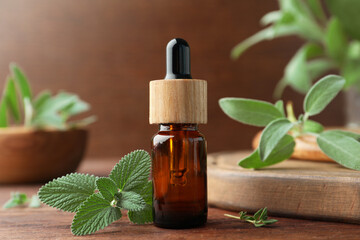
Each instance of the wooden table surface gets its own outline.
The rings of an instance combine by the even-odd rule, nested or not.
[[[182,230],[171,230],[158,228],[152,225],[135,225],[130,223],[126,216],[104,229],[92,235],[76,237],[71,234],[70,227],[72,220],[74,214],[59,211],[43,205],[42,207],[37,209],[23,208],[0,210],[0,239],[19,239],[23,240],[38,239],[126,239],[136,240],[156,238],[156,240],[163,239],[205,239],[209,240],[214,239],[319,239],[360,239],[360,226],[352,224],[304,220],[300,219],[278,218],[279,222],[271,226],[259,228],[256,228],[250,224],[240,222],[234,219],[224,217],[224,213],[231,213],[231,212],[213,208],[209,208],[208,222],[205,227]],[[103,176],[107,175],[115,163],[114,160],[100,160],[95,161],[87,160],[80,167],[79,172],[84,172]],[[4,204],[10,196],[10,192],[17,191],[33,194],[39,189],[40,185],[0,185],[0,205]]]

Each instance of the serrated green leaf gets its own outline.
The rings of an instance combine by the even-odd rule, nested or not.
[[[4,94],[3,98],[6,103],[8,107],[8,110],[10,110],[15,121],[18,122],[20,121],[20,115],[19,104],[18,100],[15,86],[14,81],[11,76],[8,76],[6,86],[3,94]]]
[[[315,121],[311,120],[306,120],[304,123],[303,128],[303,132],[306,133],[320,133],[324,131],[324,127],[319,123]]]
[[[341,76],[333,75],[328,75],[320,80],[310,89],[305,98],[304,103],[304,110],[306,115],[311,116],[315,115],[321,112],[335,97],[342,89],[346,81]]]
[[[295,144],[293,137],[289,135],[285,135],[280,141],[268,158],[265,162],[261,160],[257,149],[249,156],[243,159],[238,163],[241,167],[245,168],[249,168],[258,169],[276,164],[289,158],[290,158],[294,150]]]
[[[325,39],[326,48],[329,55],[333,59],[338,63],[340,64],[343,62],[345,55],[347,51],[348,43],[347,37],[343,29],[339,20],[335,17],[333,17],[329,22],[327,28]]]
[[[121,208],[132,211],[139,211],[144,209],[146,204],[144,200],[139,193],[123,191],[119,193],[117,193],[115,194],[115,198],[117,202],[117,204],[116,205]]]
[[[153,212],[152,205],[150,204],[146,204],[145,208],[143,210],[139,211],[128,211],[128,217],[131,222],[137,224],[143,224],[152,223],[153,221]]]
[[[278,119],[273,121],[268,125],[266,127],[262,132],[259,144],[259,152],[260,158],[262,161],[266,161],[270,155],[274,150],[278,144],[284,137],[288,132],[294,125],[295,124],[291,122],[287,119],[283,118],[282,119]]]
[[[46,204],[50,206],[64,211],[75,212],[86,199],[93,194],[96,189],[96,177],[92,175],[89,175],[77,173],[72,173],[65,176],[56,179],[48,183],[40,188],[38,195],[41,201]]]
[[[17,192],[13,192],[12,194],[11,192],[11,197],[3,206],[4,209],[16,207],[23,205],[27,202],[27,195],[24,193]]]
[[[270,103],[262,101],[249,99],[239,98],[223,98],[219,100],[219,104],[224,113],[233,119],[242,123],[257,126],[265,126],[272,121],[279,118],[283,117],[281,112],[273,105]]]
[[[112,179],[104,177],[103,177],[96,179],[96,184],[97,188],[103,197],[105,199],[109,201],[110,202],[114,199],[114,195],[118,192],[118,189],[115,183]]]
[[[41,108],[45,102],[51,98],[51,92],[47,90],[43,90],[45,91],[40,92],[35,99],[33,103],[34,109],[37,110]]]
[[[334,160],[341,165],[351,169],[360,170],[360,142],[352,136],[354,135],[352,133],[349,137],[349,133],[345,133],[337,131],[332,130],[326,131],[320,134],[317,138],[317,142],[321,150],[328,156]]]
[[[281,113],[283,117],[286,117],[284,109],[284,104],[282,100],[278,100],[274,105]]]
[[[38,195],[34,194],[36,195],[32,195],[29,205],[30,208],[37,208],[41,207],[41,203],[39,198]]]
[[[139,186],[143,186],[147,182],[150,175],[151,161],[150,155],[146,151],[142,150],[137,150],[128,154],[121,159],[119,163],[115,165],[111,172],[109,176],[116,184],[119,189],[123,191],[127,191],[129,192],[139,188]]]
[[[32,100],[32,94],[30,86],[26,76],[24,73],[15,63],[11,63],[10,66],[10,70],[12,73],[13,78],[19,89],[23,99],[26,98],[27,98],[30,100]]]
[[[122,215],[120,209],[115,207],[112,207],[108,201],[103,198],[100,193],[95,193],[88,198],[82,203],[75,216],[72,223],[71,228],[73,235],[85,235],[93,233],[99,230],[104,228],[109,225],[113,222],[121,218]]]

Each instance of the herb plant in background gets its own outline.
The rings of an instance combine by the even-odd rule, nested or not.
[[[128,210],[127,214],[130,221],[137,224],[151,223],[153,221],[152,210],[152,182],[149,181],[151,162],[150,156],[145,150],[136,150],[125,156],[114,167],[108,177],[98,177],[91,175],[76,173],[72,173],[49,182],[40,189],[38,194],[41,201],[50,206],[64,211],[76,213],[71,226],[72,233],[75,235],[87,235],[102,229],[122,217],[121,209]]]
[[[286,86],[290,86],[297,91],[305,94],[310,88],[313,82],[325,74],[330,71],[337,71],[344,77],[345,81],[343,88],[347,89],[352,85],[360,90],[360,1],[356,0],[326,0],[322,2],[321,0],[278,0],[279,4],[279,10],[267,13],[260,21],[266,28],[257,33],[235,46],[231,53],[232,58],[237,58],[245,51],[252,46],[264,40],[270,40],[281,37],[295,35],[305,40],[304,44],[294,55],[285,68],[284,73],[275,90],[275,96],[280,97],[282,92]],[[324,12],[330,12],[329,18]]]
[[[231,118],[242,123],[260,127],[265,127],[261,135],[259,145],[253,153],[239,162],[240,167],[257,169],[276,164],[290,157],[294,150],[295,143],[294,139],[306,135],[312,135],[317,138],[317,142],[321,150],[328,156],[340,164],[348,168],[360,170],[360,135],[352,132],[337,130],[330,130],[324,131],[323,125],[308,118],[318,114],[326,108],[326,107],[342,89],[347,81],[342,77],[334,75],[328,75],[317,82],[306,94],[303,104],[304,113],[296,118],[293,113],[291,105],[287,105],[287,114],[285,114],[284,105],[281,99],[274,104],[267,102],[249,99],[239,98],[222,98],[219,102],[221,109]]]
[[[47,90],[43,91],[36,96],[33,95],[29,82],[23,71],[14,63],[10,65],[10,74],[7,78],[5,87],[0,104],[0,127],[3,128],[7,127],[12,123],[15,125],[22,125],[24,126],[38,129],[49,128],[65,130],[71,128],[85,126],[95,121],[95,117],[93,116],[81,120],[73,121],[69,121],[70,118],[81,113],[88,111],[90,108],[89,104],[81,100],[77,95],[66,92],[61,92],[53,96],[50,91]]]

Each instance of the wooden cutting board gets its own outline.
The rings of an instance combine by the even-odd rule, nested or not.
[[[295,160],[287,160],[274,166],[259,170],[255,170],[243,169],[237,165],[238,161],[249,154],[251,152],[223,152],[225,153],[210,154],[208,157],[208,200],[210,205],[229,210],[245,210],[251,212],[266,206],[273,215],[345,222],[360,223],[360,172],[344,168],[335,163],[325,162],[318,162]]]

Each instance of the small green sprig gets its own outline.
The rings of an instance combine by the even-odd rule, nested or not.
[[[350,169],[360,170],[360,134],[338,130],[330,130],[324,131],[323,127],[320,123],[310,120],[309,118],[322,112],[343,88],[345,81],[342,77],[334,75],[328,75],[317,82],[307,93],[303,103],[304,113],[300,115],[296,118],[291,104],[287,104],[287,117],[285,113],[283,101],[280,100],[274,104],[267,102],[249,99],[239,98],[224,98],[219,101],[220,106],[224,112],[231,118],[242,123],[257,126],[264,126],[260,139],[258,148],[249,156],[240,161],[239,165],[244,168],[251,168],[256,169],[265,167],[276,164],[286,159],[290,158],[294,150],[295,144],[295,139],[305,135],[312,135],[316,137],[318,145],[325,154],[340,164]]]
[[[143,150],[136,150],[123,157],[114,167],[108,177],[98,177],[86,174],[74,173],[58,178],[41,187],[38,194],[41,201],[50,206],[65,211],[76,213],[71,226],[71,230],[74,235],[85,235],[93,233],[104,228],[122,217],[121,209],[128,210],[128,217],[131,222],[138,224],[150,223],[153,221],[152,208],[152,182],[148,180],[150,176],[151,159],[149,154]]]
[[[83,119],[71,121],[71,117],[78,115],[87,111],[90,109],[90,105],[81,99],[76,95],[68,92],[62,91],[55,95],[52,95],[50,91],[46,90],[40,92],[37,96],[33,96],[30,84],[24,72],[13,62],[10,66],[10,73],[7,78],[3,94],[0,100],[0,128],[8,127],[12,123],[17,124],[21,124],[26,127],[30,127],[40,129],[45,128],[49,128],[65,130],[70,128],[83,127],[96,121],[96,116],[91,116]]]
[[[33,208],[39,208],[41,205],[39,199],[37,195],[33,195],[30,200],[25,193],[16,192],[12,192],[11,195],[11,197],[3,206],[4,209],[13,208],[21,206],[26,206],[27,202],[28,204],[29,202],[28,207]]]
[[[279,220],[273,219],[268,219],[267,213],[267,209],[266,207],[258,210],[253,216],[247,215],[246,216],[247,212],[240,211],[239,216],[236,216],[228,214],[224,214],[224,216],[225,216],[236,219],[243,220],[247,222],[251,223],[256,227],[261,227],[263,226],[272,224],[277,222]]]

